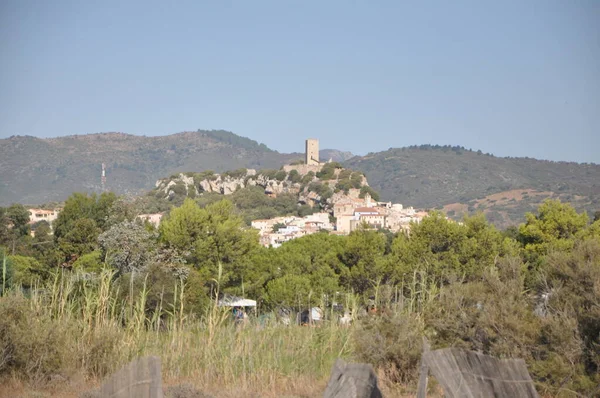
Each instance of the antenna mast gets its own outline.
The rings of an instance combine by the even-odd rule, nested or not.
[[[103,192],[105,192],[106,176],[106,174],[105,163],[102,163],[101,183],[102,191]]]

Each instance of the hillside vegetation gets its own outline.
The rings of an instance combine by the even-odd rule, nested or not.
[[[288,171],[269,169],[256,171],[243,168],[218,174],[212,171],[179,173],[156,181],[156,188],[136,200],[139,210],[144,213],[164,212],[183,203],[186,198],[194,199],[199,205],[203,207],[223,199],[224,194],[232,201],[238,214],[243,217],[248,226],[252,220],[272,218],[278,216],[293,215],[302,217],[320,211],[332,211],[334,202],[349,194],[362,198],[367,192],[377,201],[379,194],[369,187],[366,179],[362,173],[342,168],[341,163],[331,162],[326,164],[318,172],[311,171],[300,173],[296,168]]]
[[[199,131],[156,137],[146,137],[115,133],[106,133],[43,139],[19,136],[0,140],[0,206],[15,202],[33,204],[65,200],[73,191],[100,192],[101,163],[106,163],[107,171],[106,188],[119,194],[128,193],[139,194],[152,189],[157,180],[176,173],[189,172],[200,173],[210,169],[217,173],[241,168],[278,170],[282,165],[300,161],[304,155],[299,153],[285,154],[274,151],[262,144],[226,131]],[[501,227],[517,224],[525,212],[534,210],[544,199],[551,198],[572,203],[580,211],[585,210],[591,214],[600,208],[600,165],[545,161],[526,158],[501,158],[459,147],[424,145],[372,153],[361,157],[337,150],[325,149],[320,152],[321,159],[339,161],[346,167],[364,173],[375,190],[381,193],[383,200],[397,202],[423,209],[442,208],[457,220],[464,214],[483,211],[491,222]],[[303,149],[302,140],[298,139],[298,148]]]
[[[407,233],[389,234],[361,228],[344,237],[320,232],[292,240],[275,249],[260,246],[257,231],[247,227],[227,198],[203,207],[190,198],[164,216],[158,228],[136,221],[132,205],[110,193],[99,195],[72,194],[56,221],[53,237],[39,225],[33,238],[23,205],[0,208],[0,390],[9,383],[51,388],[60,396],[78,380],[101,379],[138,355],[160,355],[165,376],[176,382],[191,380],[219,396],[320,396],[336,356],[374,364],[390,397],[415,394],[424,336],[433,348],[462,347],[500,358],[524,358],[540,396],[597,396],[600,373],[600,213],[592,222],[585,213],[577,213],[570,205],[549,199],[533,213],[529,212],[517,230],[500,231],[479,214],[456,224],[434,210]],[[224,293],[255,299],[259,308],[245,321],[235,320],[232,313],[217,306]],[[294,326],[295,315],[315,306],[322,308],[324,320],[313,327]],[[346,313],[351,325],[336,322]]]
[[[459,219],[466,212],[484,211],[490,220],[501,227],[518,223],[525,212],[534,210],[544,199],[553,198],[572,203],[578,210],[587,210],[590,214],[600,208],[600,165],[545,161],[528,158],[501,158],[459,147],[423,145],[384,151],[350,159],[343,165],[364,172],[373,188],[380,192],[383,200],[390,200],[421,208],[443,208]]]
[[[61,201],[76,191],[101,192],[101,164],[105,162],[107,179],[106,189],[119,193],[139,193],[152,188],[156,180],[176,172],[214,170],[218,172],[240,168],[277,168],[294,160],[303,159],[299,153],[285,154],[274,151],[250,139],[223,130],[213,131],[200,130],[163,136],[153,137],[139,136],[120,133],[104,133],[43,139],[27,136],[15,136],[0,140],[0,205],[6,205],[14,202],[36,204],[52,201]],[[325,151],[323,157],[336,156],[337,151]],[[349,157],[348,153],[340,153],[338,160]],[[298,139],[298,148],[302,149],[302,140]]]

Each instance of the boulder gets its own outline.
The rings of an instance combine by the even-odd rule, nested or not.
[[[377,384],[377,378],[372,366],[368,364],[349,364],[339,358],[333,367],[331,376],[323,396],[325,398],[383,398]]]

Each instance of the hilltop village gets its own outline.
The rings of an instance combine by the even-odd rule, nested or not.
[[[306,143],[304,159],[284,166],[279,170],[261,171],[250,169],[243,169],[217,174],[207,171],[199,173],[182,173],[157,181],[154,194],[166,201],[171,201],[178,196],[191,197],[198,197],[205,194],[211,195],[232,195],[241,188],[260,187],[269,198],[276,198],[281,195],[294,195],[297,199],[297,204],[309,209],[308,214],[287,214],[274,217],[247,220],[251,226],[259,231],[260,243],[266,247],[279,247],[284,242],[318,232],[325,232],[338,235],[347,235],[361,226],[365,228],[387,230],[395,233],[402,230],[408,231],[412,222],[418,222],[428,214],[396,203],[376,201],[377,193],[369,187],[366,177],[361,173],[346,169],[331,160],[321,162],[319,158],[319,142],[315,139],[307,139]],[[58,215],[60,208],[49,210],[31,208],[29,212],[29,224],[34,225],[41,221],[46,221],[51,225]],[[136,218],[151,223],[157,228],[165,212],[152,213],[140,214]],[[30,233],[35,235],[35,228]]]
[[[412,207],[404,208],[402,204],[375,201],[369,192],[356,188],[350,188],[346,191],[334,193],[329,200],[329,211],[316,213],[302,217],[292,216],[285,216],[268,219],[259,219],[251,221],[251,226],[259,231],[261,245],[268,247],[279,247],[284,242],[318,232],[326,231],[332,234],[346,235],[361,226],[374,229],[384,229],[395,233],[401,230],[407,231],[410,227],[411,222],[418,222],[428,214],[423,211],[417,211]],[[328,162],[319,162],[319,144],[317,139],[307,139],[304,164],[292,165],[284,165],[283,170],[289,173],[293,170],[303,177],[311,173],[319,173]],[[344,169],[337,169],[333,172],[337,178]],[[367,186],[366,177],[362,183]],[[336,180],[332,180],[330,185],[334,185]]]

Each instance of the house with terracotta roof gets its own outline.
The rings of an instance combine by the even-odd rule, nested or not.
[[[58,216],[60,210],[51,210],[37,209],[33,208],[29,210],[29,224],[33,224],[40,221],[47,221],[50,225]]]

